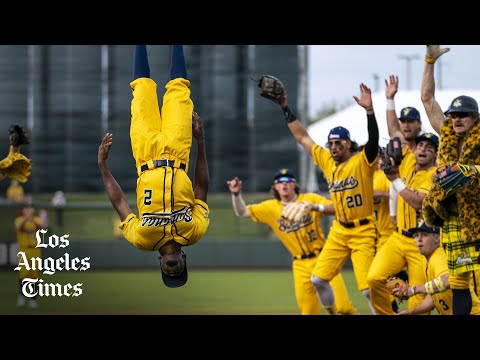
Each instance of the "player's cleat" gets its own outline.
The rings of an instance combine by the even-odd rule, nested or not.
[[[17,302],[17,307],[21,307],[25,306],[25,297],[22,295],[18,295]]]
[[[337,315],[336,306],[334,305],[330,305],[332,306],[324,306],[325,309],[328,315]]]
[[[29,303],[31,309],[36,309],[38,308],[38,304],[36,300],[32,299],[31,299]]]

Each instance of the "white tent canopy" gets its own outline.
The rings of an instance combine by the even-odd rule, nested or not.
[[[351,139],[360,145],[364,145],[368,140],[367,119],[365,110],[355,102],[352,97],[352,105],[307,127],[307,131],[314,141],[320,145],[325,146],[329,132],[333,127],[340,126],[347,128],[350,132]],[[409,106],[414,107],[420,112],[422,123],[422,132],[431,132],[436,133],[431,126],[421,101],[419,89],[410,91],[399,91],[395,97],[396,112],[398,116],[402,108]],[[380,139],[380,145],[385,146],[389,139],[386,118],[386,101],[385,92],[381,91],[372,95],[373,104],[379,129]],[[461,95],[468,95],[480,102],[480,90],[454,89],[448,90],[436,90],[435,97],[442,109],[446,110],[454,98]],[[309,161],[306,169],[300,172],[306,176],[305,186],[307,191],[318,192],[318,185],[313,161]]]

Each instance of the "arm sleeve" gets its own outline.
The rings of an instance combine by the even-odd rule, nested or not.
[[[389,200],[390,216],[396,216],[397,214],[397,207],[398,193],[395,188],[394,186],[390,185],[390,189],[389,191],[390,195]]]
[[[365,153],[367,158],[370,163],[374,161],[378,154],[379,138],[379,132],[378,125],[376,119],[375,114],[369,115],[367,113],[367,124],[369,136],[369,139],[365,146]]]

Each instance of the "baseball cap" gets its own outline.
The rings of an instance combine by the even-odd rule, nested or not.
[[[451,113],[464,112],[478,112],[478,105],[477,101],[473,98],[468,96],[463,95],[456,97],[451,103],[451,104],[446,112],[447,114]]]
[[[440,228],[436,227],[431,227],[427,225],[423,219],[421,219],[417,222],[417,226],[415,228],[411,228],[410,227],[409,232],[414,233],[417,231],[422,231],[431,233],[436,234],[440,234]]]
[[[328,136],[328,140],[338,140],[336,139],[350,140],[350,135],[349,131],[346,128],[339,126],[331,129],[329,134]]]
[[[162,271],[161,270],[163,282],[166,286],[171,288],[175,288],[183,286],[187,281],[188,280],[187,261],[185,256],[185,264],[183,272],[178,276],[174,277],[171,277],[167,275]]]
[[[432,133],[422,133],[424,134],[419,135],[415,140],[416,143],[420,143],[419,142],[424,140],[429,141],[434,145],[436,150],[438,150],[439,145],[439,141],[438,136]]]
[[[295,181],[296,179],[294,172],[290,169],[286,168],[282,168],[282,169],[277,170],[275,174],[273,179],[274,181],[274,183],[280,182],[291,181]]]
[[[404,107],[402,110],[401,108],[399,120],[416,120],[421,121],[420,113],[419,112],[416,108],[412,107]]]

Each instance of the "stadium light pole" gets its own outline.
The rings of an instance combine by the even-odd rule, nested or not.
[[[404,54],[399,54],[398,56],[400,60],[405,60],[406,62],[406,86],[407,90],[411,90],[411,61],[414,60],[418,59],[421,57],[417,54],[406,55]]]

